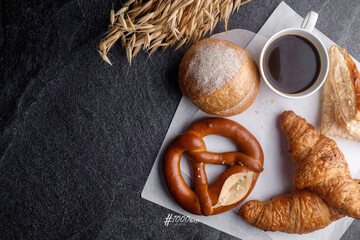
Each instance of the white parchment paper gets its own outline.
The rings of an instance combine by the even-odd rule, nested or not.
[[[295,189],[292,179],[295,168],[289,158],[286,139],[281,132],[279,122],[279,115],[285,110],[292,110],[319,129],[321,116],[321,101],[322,89],[312,96],[299,100],[285,99],[275,94],[262,82],[260,91],[253,105],[243,113],[229,118],[246,127],[259,141],[263,149],[265,158],[264,163],[264,168],[253,191],[246,201],[252,199],[267,200],[278,194],[285,193]],[[196,119],[209,116],[198,110],[193,104],[183,97],[178,107],[142,193],[143,198],[170,209],[198,220],[203,223],[242,239],[322,239],[337,240],[342,236],[353,220],[347,217],[332,223],[327,228],[303,235],[289,234],[278,232],[265,232],[251,226],[242,220],[237,214],[239,207],[225,213],[208,217],[192,215],[180,208],[168,192],[163,181],[161,169],[161,158],[166,147],[173,138],[186,129],[188,125]],[[245,48],[252,55],[254,59],[258,60],[262,48],[268,38],[282,29],[292,27],[299,27],[303,19],[287,5],[283,1],[273,13],[257,34],[244,30],[233,30],[226,33],[217,34],[212,37],[228,40]],[[360,156],[360,143],[338,138],[334,138],[347,159],[353,177],[360,178],[360,161],[357,161],[357,156]],[[205,138],[208,150],[216,152],[223,152],[235,150],[237,148],[228,140],[222,137],[210,136]],[[206,164],[206,171],[210,181],[223,171],[222,167]],[[181,162],[181,169],[186,182],[191,184],[191,172],[186,160]],[[322,40],[328,49],[334,43],[315,28],[314,33]],[[354,62],[359,66],[358,62]]]

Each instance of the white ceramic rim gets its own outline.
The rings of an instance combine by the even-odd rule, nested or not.
[[[279,95],[284,97],[294,99],[303,98],[311,95],[318,91],[321,88],[325,81],[329,70],[329,59],[327,50],[322,41],[315,35],[311,32],[301,28],[288,28],[278,32],[271,37],[265,44],[261,52],[259,61],[260,71],[262,77],[265,82],[270,89]],[[297,35],[302,37],[306,39],[312,43],[316,48],[318,50],[321,64],[321,69],[318,77],[311,87],[304,91],[297,93],[286,93],[279,90],[274,87],[267,79],[264,72],[263,67],[263,59],[267,49],[272,42],[277,39],[285,35]],[[310,34],[315,40],[316,38],[317,43],[310,39],[305,35]]]

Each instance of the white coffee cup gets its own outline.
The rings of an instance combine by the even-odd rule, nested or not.
[[[310,11],[305,18],[300,28],[288,28],[278,32],[275,34],[267,41],[262,50],[259,61],[261,75],[266,84],[276,93],[281,96],[288,98],[301,98],[309,96],[319,90],[324,83],[326,79],[328,73],[329,67],[329,59],[328,55],[327,50],[321,40],[315,35],[312,32],[315,26],[318,16],[317,12]],[[305,90],[300,92],[294,93],[288,93],[281,91],[273,86],[266,77],[264,69],[264,57],[267,50],[272,43],[276,40],[287,35],[292,35],[299,36],[306,39],[312,43],[316,49],[318,53],[320,60],[320,69],[317,78],[311,86]]]

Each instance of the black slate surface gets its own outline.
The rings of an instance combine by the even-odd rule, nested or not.
[[[187,48],[183,48],[175,52],[171,49],[157,52],[150,59],[142,51],[129,68],[123,48],[118,44],[111,51],[112,67],[102,61],[96,51],[98,43],[107,27],[111,6],[120,7],[122,1],[86,1],[80,0],[38,1],[1,0],[0,16],[0,239],[234,239],[233,237],[202,224],[171,224],[165,228],[164,219],[171,211],[144,200],[139,197],[181,96],[177,83],[178,65]],[[360,2],[351,0],[303,1],[290,0],[286,2],[303,17],[310,9],[320,13],[317,28],[347,50],[356,58],[360,60],[360,18]],[[231,16],[228,29],[242,28],[257,32],[281,0],[267,1],[253,0]],[[360,222],[356,219],[342,239],[358,240],[360,233]],[[224,25],[219,23],[214,32],[224,32]]]

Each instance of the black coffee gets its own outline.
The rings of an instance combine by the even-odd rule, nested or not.
[[[304,91],[312,86],[319,74],[320,70],[320,59],[318,51],[312,43],[303,37],[295,35],[285,35],[271,43],[265,53],[263,62],[265,75],[269,82],[277,89],[286,93],[296,93]]]

